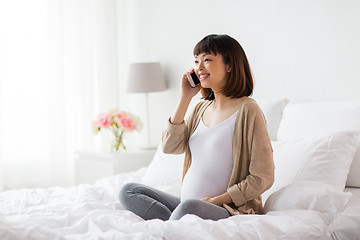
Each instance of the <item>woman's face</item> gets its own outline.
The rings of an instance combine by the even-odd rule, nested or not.
[[[222,58],[220,54],[200,53],[199,55],[195,55],[195,65],[194,69],[199,78],[202,88],[211,88],[215,92],[221,91],[224,87],[226,83],[227,79],[227,75],[229,71],[229,66],[225,65]]]

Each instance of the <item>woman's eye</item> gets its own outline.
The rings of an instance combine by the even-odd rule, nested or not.
[[[195,62],[195,64],[198,64],[199,63],[196,59]]]
[[[207,62],[208,61],[212,61],[210,59],[206,59],[203,61]]]

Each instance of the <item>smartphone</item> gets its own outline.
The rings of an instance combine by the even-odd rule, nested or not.
[[[200,81],[195,72],[193,72],[189,75],[187,75],[188,80],[192,88],[193,86],[193,88],[200,84]]]

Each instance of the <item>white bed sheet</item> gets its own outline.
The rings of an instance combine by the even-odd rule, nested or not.
[[[178,221],[165,221],[157,220],[145,221],[128,211],[122,210],[117,198],[118,191],[125,182],[135,181],[139,182],[146,169],[142,169],[136,172],[122,174],[97,181],[94,185],[82,185],[66,188],[55,187],[46,189],[25,189],[0,193],[0,239],[35,239],[39,240],[46,239],[149,239],[264,239],[330,239],[329,224],[332,220],[319,212],[304,210],[272,211],[265,215],[247,215],[235,216],[218,221],[203,220],[193,215],[187,215]],[[179,190],[171,187],[160,188],[171,193]]]
[[[352,196],[350,200],[346,206],[345,210],[337,215],[329,226],[329,230],[331,234],[332,239],[341,240],[349,240],[360,239],[360,188],[345,188],[345,192],[351,192]]]

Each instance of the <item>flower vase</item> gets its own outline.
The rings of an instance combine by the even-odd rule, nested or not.
[[[119,153],[124,152],[126,151],[126,147],[124,141],[122,137],[122,133],[120,136],[116,136],[113,142],[111,150],[112,153]]]
[[[93,122],[93,129],[94,133],[97,133],[104,129],[110,130],[115,138],[113,141],[110,149],[112,153],[118,153],[126,151],[126,145],[124,142],[123,136],[125,132],[127,133],[131,132],[135,130],[140,131],[142,127],[142,123],[140,119],[136,116],[128,112],[122,111],[116,109],[109,112],[100,114],[97,118],[97,120]]]

